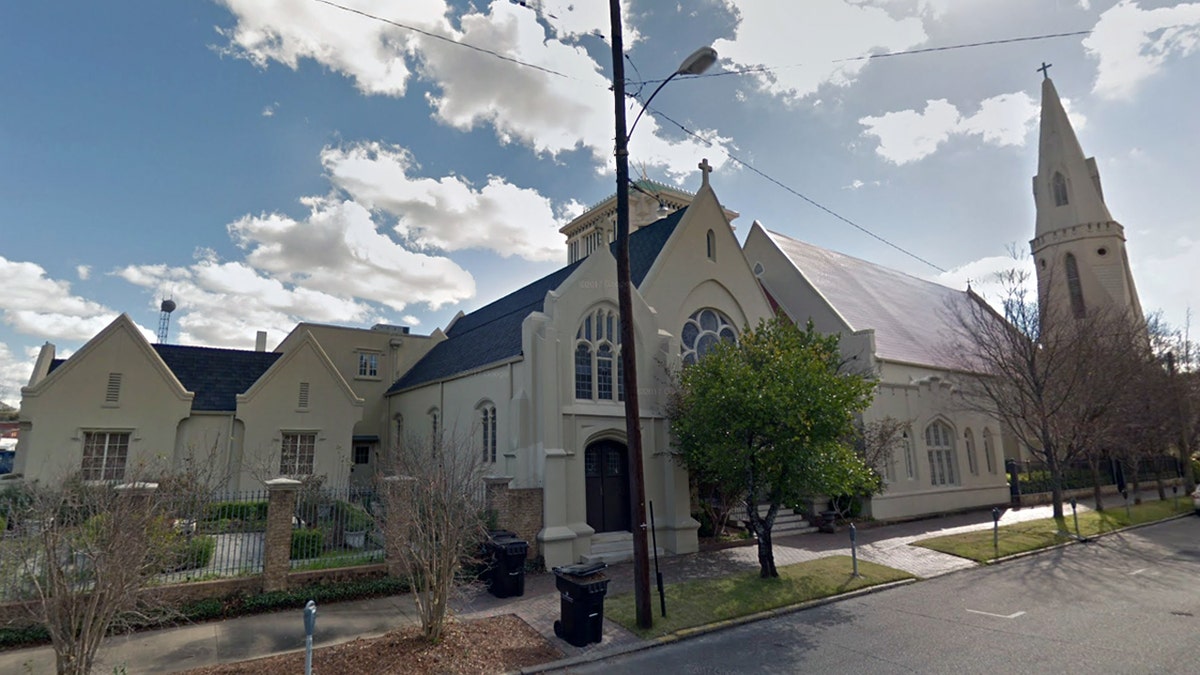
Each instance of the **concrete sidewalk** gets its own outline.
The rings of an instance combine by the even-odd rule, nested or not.
[[[129,674],[168,673],[207,665],[258,658],[303,648],[302,608],[291,610],[135,634],[111,639],[101,648],[99,672],[109,672],[122,665]],[[925,579],[978,565],[974,562],[910,545],[919,539],[992,527],[992,512],[986,510],[938,518],[865,528],[858,532],[859,554],[863,559],[900,569]],[[459,617],[471,618],[514,613],[557,645],[567,657],[616,651],[638,643],[639,638],[611,621],[605,621],[603,642],[583,648],[574,647],[554,636],[553,623],[559,616],[559,596],[551,573],[527,574],[525,593],[521,598],[498,599],[481,590],[471,591],[454,604]],[[359,637],[373,637],[402,626],[418,623],[411,597],[399,596],[321,605],[318,609],[316,647],[335,644]],[[660,566],[667,584],[695,579],[724,577],[758,569],[756,546],[752,545],[660,559]],[[849,555],[849,533],[844,529],[833,535],[814,533],[774,539],[775,562],[781,566],[833,555]],[[0,652],[0,673],[41,673],[54,671],[54,653],[47,647]],[[633,565],[626,563],[609,567],[609,596],[633,591]],[[1050,506],[1003,510],[1000,525],[1051,517]],[[1155,493],[1143,493],[1143,500],[1158,499]]]

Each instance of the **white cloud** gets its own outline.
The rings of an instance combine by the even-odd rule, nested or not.
[[[239,18],[234,28],[217,29],[230,42],[223,52],[248,60],[263,69],[273,60],[295,70],[303,59],[313,59],[352,78],[359,90],[366,94],[403,95],[411,72],[406,58],[419,34],[386,23],[309,0],[218,0]],[[397,12],[396,3],[385,0],[358,0],[353,7],[364,12],[385,18],[394,16],[410,26],[442,34],[450,31],[445,16],[447,7],[443,0],[405,0],[402,12]]]
[[[425,97],[438,121],[464,131],[483,123],[492,126],[501,143],[519,143],[551,156],[581,148],[590,151],[599,170],[607,170],[612,151],[611,93],[603,68],[575,40],[607,24],[604,11],[577,3],[545,3],[550,33],[534,12],[503,0],[495,0],[485,12],[472,9],[455,18],[458,29],[453,28],[447,4],[441,0],[405,2],[402,22],[456,42],[464,43],[566,75],[552,74],[307,0],[223,0],[238,20],[235,26],[221,32],[229,41],[226,51],[264,67],[273,61],[295,69],[303,59],[311,59],[354,80],[359,90],[368,95],[405,96],[409,78],[416,74],[434,84]],[[693,173],[697,159],[707,154],[715,167],[723,160],[723,152],[712,153],[705,143],[688,137],[673,142],[662,138],[656,121],[646,116],[632,146],[637,161],[664,168],[674,180]],[[395,3],[361,2],[355,7],[384,18],[396,17]],[[698,134],[721,147],[730,142],[713,131],[702,131]],[[626,34],[636,39],[636,29],[629,27]]]
[[[85,339],[93,335],[95,326],[103,327],[115,317],[116,312],[101,304],[73,294],[69,282],[50,278],[45,269],[36,263],[12,261],[0,256],[0,288],[5,289],[0,295],[0,318],[18,332],[44,339]]]
[[[1131,263],[1138,292],[1145,311],[1152,312],[1161,309],[1166,320],[1174,326],[1184,327],[1189,309],[1195,313],[1198,309],[1194,289],[1200,287],[1200,267],[1196,263],[1200,258],[1200,239],[1184,235],[1177,238],[1170,247],[1165,247],[1169,253],[1155,255],[1139,254],[1138,250],[1145,247],[1134,247]],[[1198,331],[1192,326],[1193,336]]]
[[[261,116],[266,117],[273,117],[278,107],[278,103],[276,102],[263,108],[261,112]]]
[[[401,323],[411,327],[415,327],[421,324],[421,320],[417,317],[413,315],[409,314],[401,317]]]
[[[26,355],[25,359],[14,354],[7,344],[0,342],[0,401],[14,407],[19,405],[21,396],[20,389],[27,384],[32,371],[33,358]]]
[[[884,9],[846,0],[806,0],[802,12],[791,3],[762,0],[723,0],[728,8],[740,16],[734,40],[718,39],[714,46],[723,58],[738,67],[770,66],[774,70],[755,75],[761,89],[794,103],[814,93],[823,85],[849,86],[868,63],[866,59],[848,60],[877,51],[898,51],[923,43],[927,38],[921,19],[914,16],[895,18]]]
[[[1101,15],[1091,34],[1082,43],[1089,55],[1098,61],[1094,93],[1109,99],[1130,98],[1141,81],[1158,73],[1169,59],[1187,57],[1200,49],[1200,3],[1180,3],[1175,6],[1145,10],[1136,2],[1122,0]]]
[[[76,268],[77,275],[80,280],[88,280],[90,276],[91,271],[91,267],[87,265],[78,265]]]
[[[985,143],[996,146],[1024,146],[1029,133],[1037,123],[1040,107],[1023,91],[986,98],[975,114],[964,117],[956,106],[943,99],[927,101],[924,111],[908,110],[889,112],[877,117],[866,116],[858,121],[865,127],[863,134],[876,137],[880,142],[875,151],[889,162],[899,165],[920,160],[934,153],[939,147],[953,136],[978,136]],[[1085,119],[1077,114],[1071,117],[1077,129],[1083,126]]]
[[[492,250],[506,257],[514,255],[531,260],[561,260],[564,256],[563,238],[557,231],[562,224],[556,218],[550,201],[536,191],[515,186],[493,175],[483,187],[476,189],[461,177],[451,176],[432,178],[413,176],[417,163],[405,148],[375,143],[364,143],[341,148],[324,148],[320,159],[334,185],[348,193],[353,200],[371,210],[380,209],[398,218],[396,232],[421,247],[453,251],[474,248]]]

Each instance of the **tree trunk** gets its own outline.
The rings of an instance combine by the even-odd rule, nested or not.
[[[758,535],[758,557],[760,565],[760,578],[776,578],[779,576],[775,565],[771,540],[771,533],[769,528],[764,528],[763,532]]]
[[[1064,517],[1063,504],[1063,473],[1062,468],[1054,452],[1047,452],[1047,467],[1051,476],[1052,506],[1053,510],[1052,515],[1056,520],[1062,520]]]
[[[1093,497],[1096,511],[1101,512],[1104,510],[1102,495],[1102,482],[1099,467],[1099,462],[1098,458],[1090,456],[1088,460],[1089,468],[1091,474],[1093,490]]]
[[[1161,461],[1156,458],[1155,471],[1155,480],[1158,496],[1160,501],[1166,501],[1165,484],[1162,476],[1161,465]]]

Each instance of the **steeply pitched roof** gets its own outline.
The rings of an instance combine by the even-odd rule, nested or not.
[[[195,411],[236,411],[236,396],[247,391],[282,354],[277,353],[190,346],[156,344],[152,346],[185,389],[195,394],[191,409]],[[50,373],[63,363],[66,359],[54,359],[51,364]]]
[[[388,389],[391,393],[466,372],[521,355],[521,324],[530,313],[542,310],[546,293],[559,287],[584,260],[580,260],[458,319],[447,333],[447,339],[438,344]],[[636,287],[641,284],[665,244],[682,218],[687,209],[680,209],[667,217],[639,229],[630,236],[630,260],[631,278]],[[609,246],[615,252],[615,242]]]
[[[195,394],[191,410],[200,411],[236,411],[236,396],[249,389],[282,354],[277,353],[189,346],[154,344],[153,347],[186,389]]]
[[[853,331],[875,329],[876,357],[886,360],[948,368],[954,367],[953,358],[944,347],[954,330],[953,317],[954,307],[965,307],[972,302],[967,293],[846,255],[764,230],[795,267],[845,320]]]

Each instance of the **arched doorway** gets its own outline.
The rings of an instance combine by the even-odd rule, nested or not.
[[[596,532],[631,531],[629,482],[627,447],[622,443],[611,440],[600,440],[589,445],[585,452],[585,466],[587,522]]]

